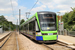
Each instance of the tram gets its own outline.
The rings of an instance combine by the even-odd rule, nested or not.
[[[21,33],[37,41],[45,43],[55,42],[56,44],[58,37],[58,33],[57,35],[58,27],[58,20],[56,14],[57,13],[45,11],[39,11],[41,12],[36,12],[33,16],[26,21],[20,25],[20,33]]]

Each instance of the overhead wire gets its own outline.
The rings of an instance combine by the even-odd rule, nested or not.
[[[33,9],[36,4],[37,4],[38,0],[36,2],[30,10],[29,12]]]
[[[12,12],[14,18],[14,13],[13,9],[12,0],[10,0],[11,4]],[[30,10],[29,11],[29,12],[33,9],[36,4],[37,4],[38,0],[37,0]],[[28,19],[30,15],[29,13],[28,17]]]
[[[37,4],[38,0],[37,0],[30,10],[29,12],[33,9],[36,4]],[[28,19],[30,15],[29,13],[28,17]]]
[[[10,0],[11,4],[12,12],[13,17],[14,17],[14,13],[13,9],[12,0]]]

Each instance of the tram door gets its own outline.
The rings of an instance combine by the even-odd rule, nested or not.
[[[33,38],[36,39],[36,35],[35,24],[35,19],[33,22]]]
[[[35,31],[35,20],[29,23],[29,32],[33,38],[34,40],[36,38]]]

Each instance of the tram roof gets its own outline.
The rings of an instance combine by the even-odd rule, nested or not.
[[[45,13],[56,14],[55,12],[45,11],[41,11],[37,12],[38,14],[43,13]]]
[[[27,22],[34,17],[35,17],[35,16],[37,12],[34,14],[34,15],[24,22],[19,26],[21,26],[25,23]]]
[[[21,26],[25,24],[27,22],[34,17],[35,17],[36,13],[41,14],[41,13],[45,13],[56,14],[55,12],[45,11],[39,11],[37,12],[31,17],[20,25]]]

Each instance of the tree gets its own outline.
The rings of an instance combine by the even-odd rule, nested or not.
[[[3,26],[3,30],[7,30],[8,32],[9,28],[10,26],[11,30],[13,30],[17,27],[14,26],[16,25],[11,22],[7,21],[7,20],[3,15],[1,16],[0,17],[0,26],[1,24]]]
[[[22,19],[20,23],[21,24],[26,21],[23,19]],[[23,28],[24,27],[19,28],[22,30]]]
[[[26,21],[23,19],[22,19],[20,23],[21,24]]]
[[[75,23],[75,8],[72,8],[73,11],[69,12],[70,13],[65,13],[63,16],[62,20],[64,21],[64,28],[65,28],[71,31],[74,30],[75,26],[74,27]]]

